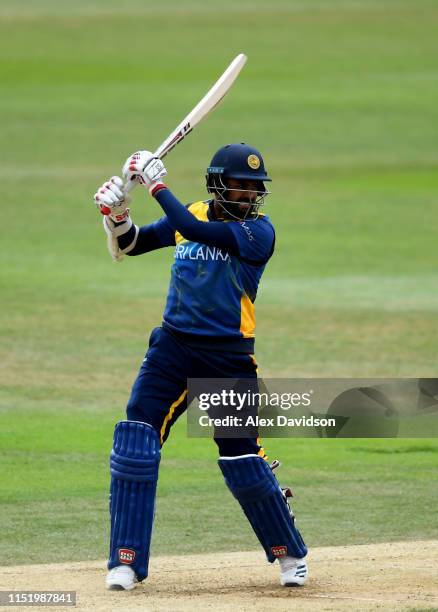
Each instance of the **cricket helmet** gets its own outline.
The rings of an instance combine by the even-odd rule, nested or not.
[[[207,169],[207,187],[213,187],[215,177],[252,180],[271,181],[266,172],[263,159],[259,151],[255,148],[244,143],[227,144],[218,150],[212,158],[210,165]]]
[[[257,149],[245,143],[227,144],[218,150],[213,157],[206,173],[206,186],[208,192],[216,194],[216,199],[228,217],[238,219],[257,216],[259,207],[263,205],[265,197],[269,193],[264,185],[264,181],[271,181],[267,174],[261,154]],[[229,199],[232,190],[227,183],[227,179],[258,181],[257,196],[251,207],[242,215],[238,210],[235,201]],[[247,191],[253,193],[254,189],[239,189],[239,191]]]

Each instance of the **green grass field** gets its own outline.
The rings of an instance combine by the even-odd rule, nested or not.
[[[152,327],[160,323],[172,257],[171,249],[113,264],[108,256],[100,219],[91,199],[99,183],[119,171],[126,156],[138,148],[155,148],[182,118],[238,52],[248,53],[248,64],[226,102],[166,159],[170,186],[183,201],[205,198],[203,175],[213,152],[224,143],[245,140],[261,148],[274,181],[266,210],[277,227],[277,250],[264,275],[258,299],[257,355],[263,375],[281,377],[433,377],[437,376],[438,268],[436,195],[438,186],[438,4],[432,0],[282,0],[242,2],[168,1],[158,8],[148,0],[29,1],[25,4],[0,0],[0,114],[0,172],[3,200],[1,288],[0,502],[2,563],[10,564],[105,557],[107,550],[107,461],[114,422],[124,416],[124,407]],[[437,537],[437,440],[269,440],[269,455],[283,460],[281,480],[294,485],[299,523],[310,546]],[[163,453],[153,550],[158,554],[244,549],[258,546],[218,473],[215,445],[207,440],[187,440],[182,418]],[[136,191],[131,213],[138,224],[149,222],[161,214],[155,202]]]

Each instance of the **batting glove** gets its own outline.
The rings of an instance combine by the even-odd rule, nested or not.
[[[110,180],[105,182],[98,190],[94,196],[94,201],[102,215],[107,216],[115,223],[120,223],[126,220],[129,216],[129,210],[128,206],[131,200],[123,191],[123,182],[121,178],[117,176],[113,176]]]
[[[131,155],[126,161],[123,167],[123,175],[126,181],[135,180],[149,189],[152,195],[161,188],[165,187],[161,180],[167,173],[163,163],[160,159],[154,156],[152,152],[146,151],[139,151]]]

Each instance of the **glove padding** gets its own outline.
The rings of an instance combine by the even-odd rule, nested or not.
[[[113,176],[100,187],[94,196],[94,200],[99,210],[104,216],[108,216],[116,223],[120,223],[126,220],[129,216],[129,210],[128,206],[132,199],[123,192],[123,180],[117,176]]]
[[[108,250],[113,260],[118,262],[122,261],[124,254],[130,251],[135,245],[138,236],[139,228],[135,225],[135,234],[131,244],[122,250],[119,246],[118,240],[119,236],[127,233],[133,226],[132,219],[128,216],[124,222],[116,224],[109,215],[103,217],[103,225],[107,238],[107,242]]]
[[[126,181],[130,181],[135,180],[149,189],[159,183],[163,177],[168,173],[162,161],[158,158],[154,156],[152,152],[144,150],[136,152],[127,158],[122,170],[123,175]]]

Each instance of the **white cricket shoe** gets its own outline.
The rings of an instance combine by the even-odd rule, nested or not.
[[[280,582],[282,586],[301,586],[305,584],[308,574],[308,568],[305,560],[288,556],[279,559],[281,570]]]
[[[112,590],[132,590],[138,581],[135,573],[132,568],[126,565],[120,565],[110,570],[106,578],[106,585],[107,589]]]

